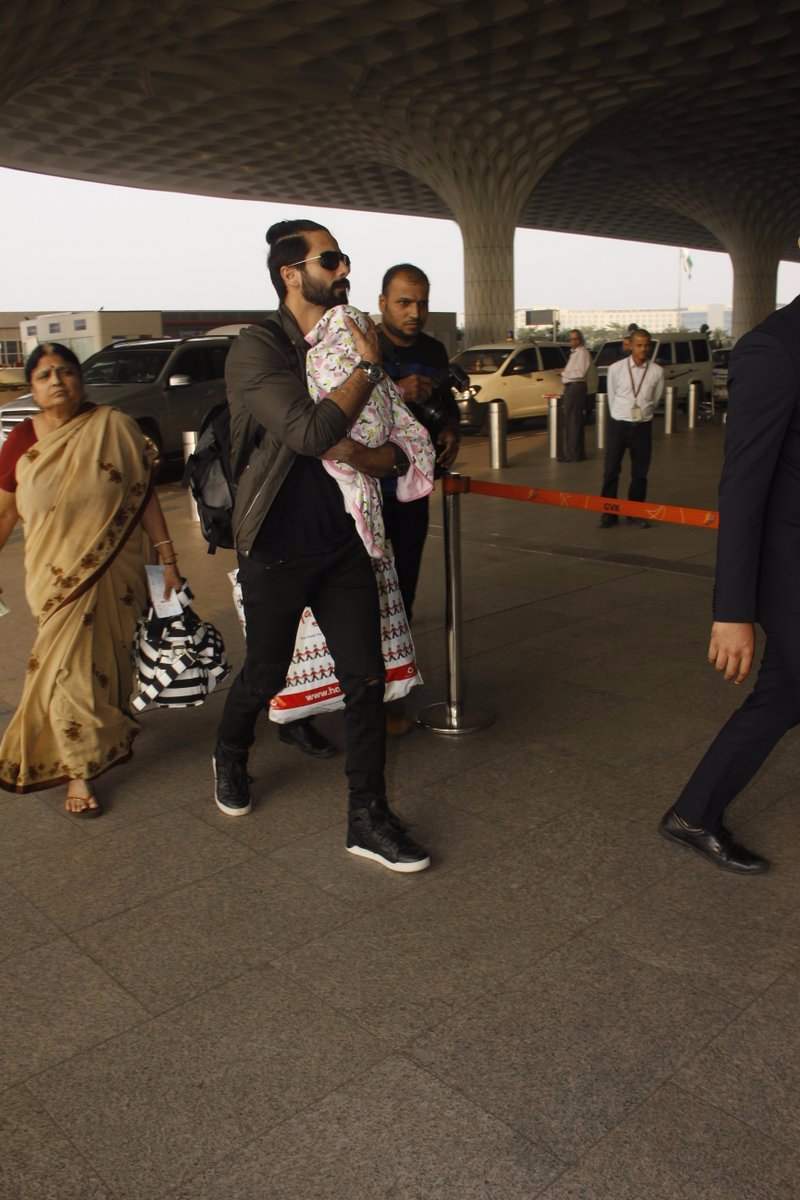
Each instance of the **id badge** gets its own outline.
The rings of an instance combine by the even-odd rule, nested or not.
[[[634,422],[638,422],[642,420],[642,411],[641,407],[637,404],[635,404],[632,409],[632,419]]]

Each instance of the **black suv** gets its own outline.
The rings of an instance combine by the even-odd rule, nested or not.
[[[87,396],[93,403],[113,405],[134,418],[167,459],[182,455],[182,432],[199,429],[202,418],[212,406],[225,399],[224,366],[233,336],[207,336],[182,339],[130,340],[113,342],[82,363]],[[0,408],[0,427],[4,436],[17,424],[38,412],[29,394]]]

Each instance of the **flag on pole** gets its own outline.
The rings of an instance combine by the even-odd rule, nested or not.
[[[691,281],[693,265],[693,261],[689,250],[685,248],[681,248],[681,264],[683,269],[686,273],[689,280]]]

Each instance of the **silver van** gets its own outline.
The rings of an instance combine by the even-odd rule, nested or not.
[[[693,382],[699,383],[703,391],[697,402],[711,397],[713,388],[713,367],[710,347],[707,336],[701,333],[680,332],[653,334],[651,358],[663,367],[666,385],[675,388],[675,402],[685,408],[688,401],[689,385]],[[594,362],[598,377],[597,390],[604,393],[607,389],[606,380],[608,367],[626,355],[621,338],[604,342],[597,351]]]
[[[228,336],[117,341],[96,353],[81,365],[88,399],[97,404],[110,404],[134,418],[166,459],[182,456],[182,432],[198,429],[203,417],[211,407],[225,399],[224,366],[233,338]],[[39,412],[28,394],[0,408],[0,427],[3,440],[12,427]]]

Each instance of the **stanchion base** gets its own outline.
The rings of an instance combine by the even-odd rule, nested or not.
[[[419,713],[418,720],[420,725],[431,732],[452,736],[460,736],[478,732],[491,726],[495,720],[495,714],[484,710],[462,709],[454,722],[450,704],[440,702],[428,706]]]

